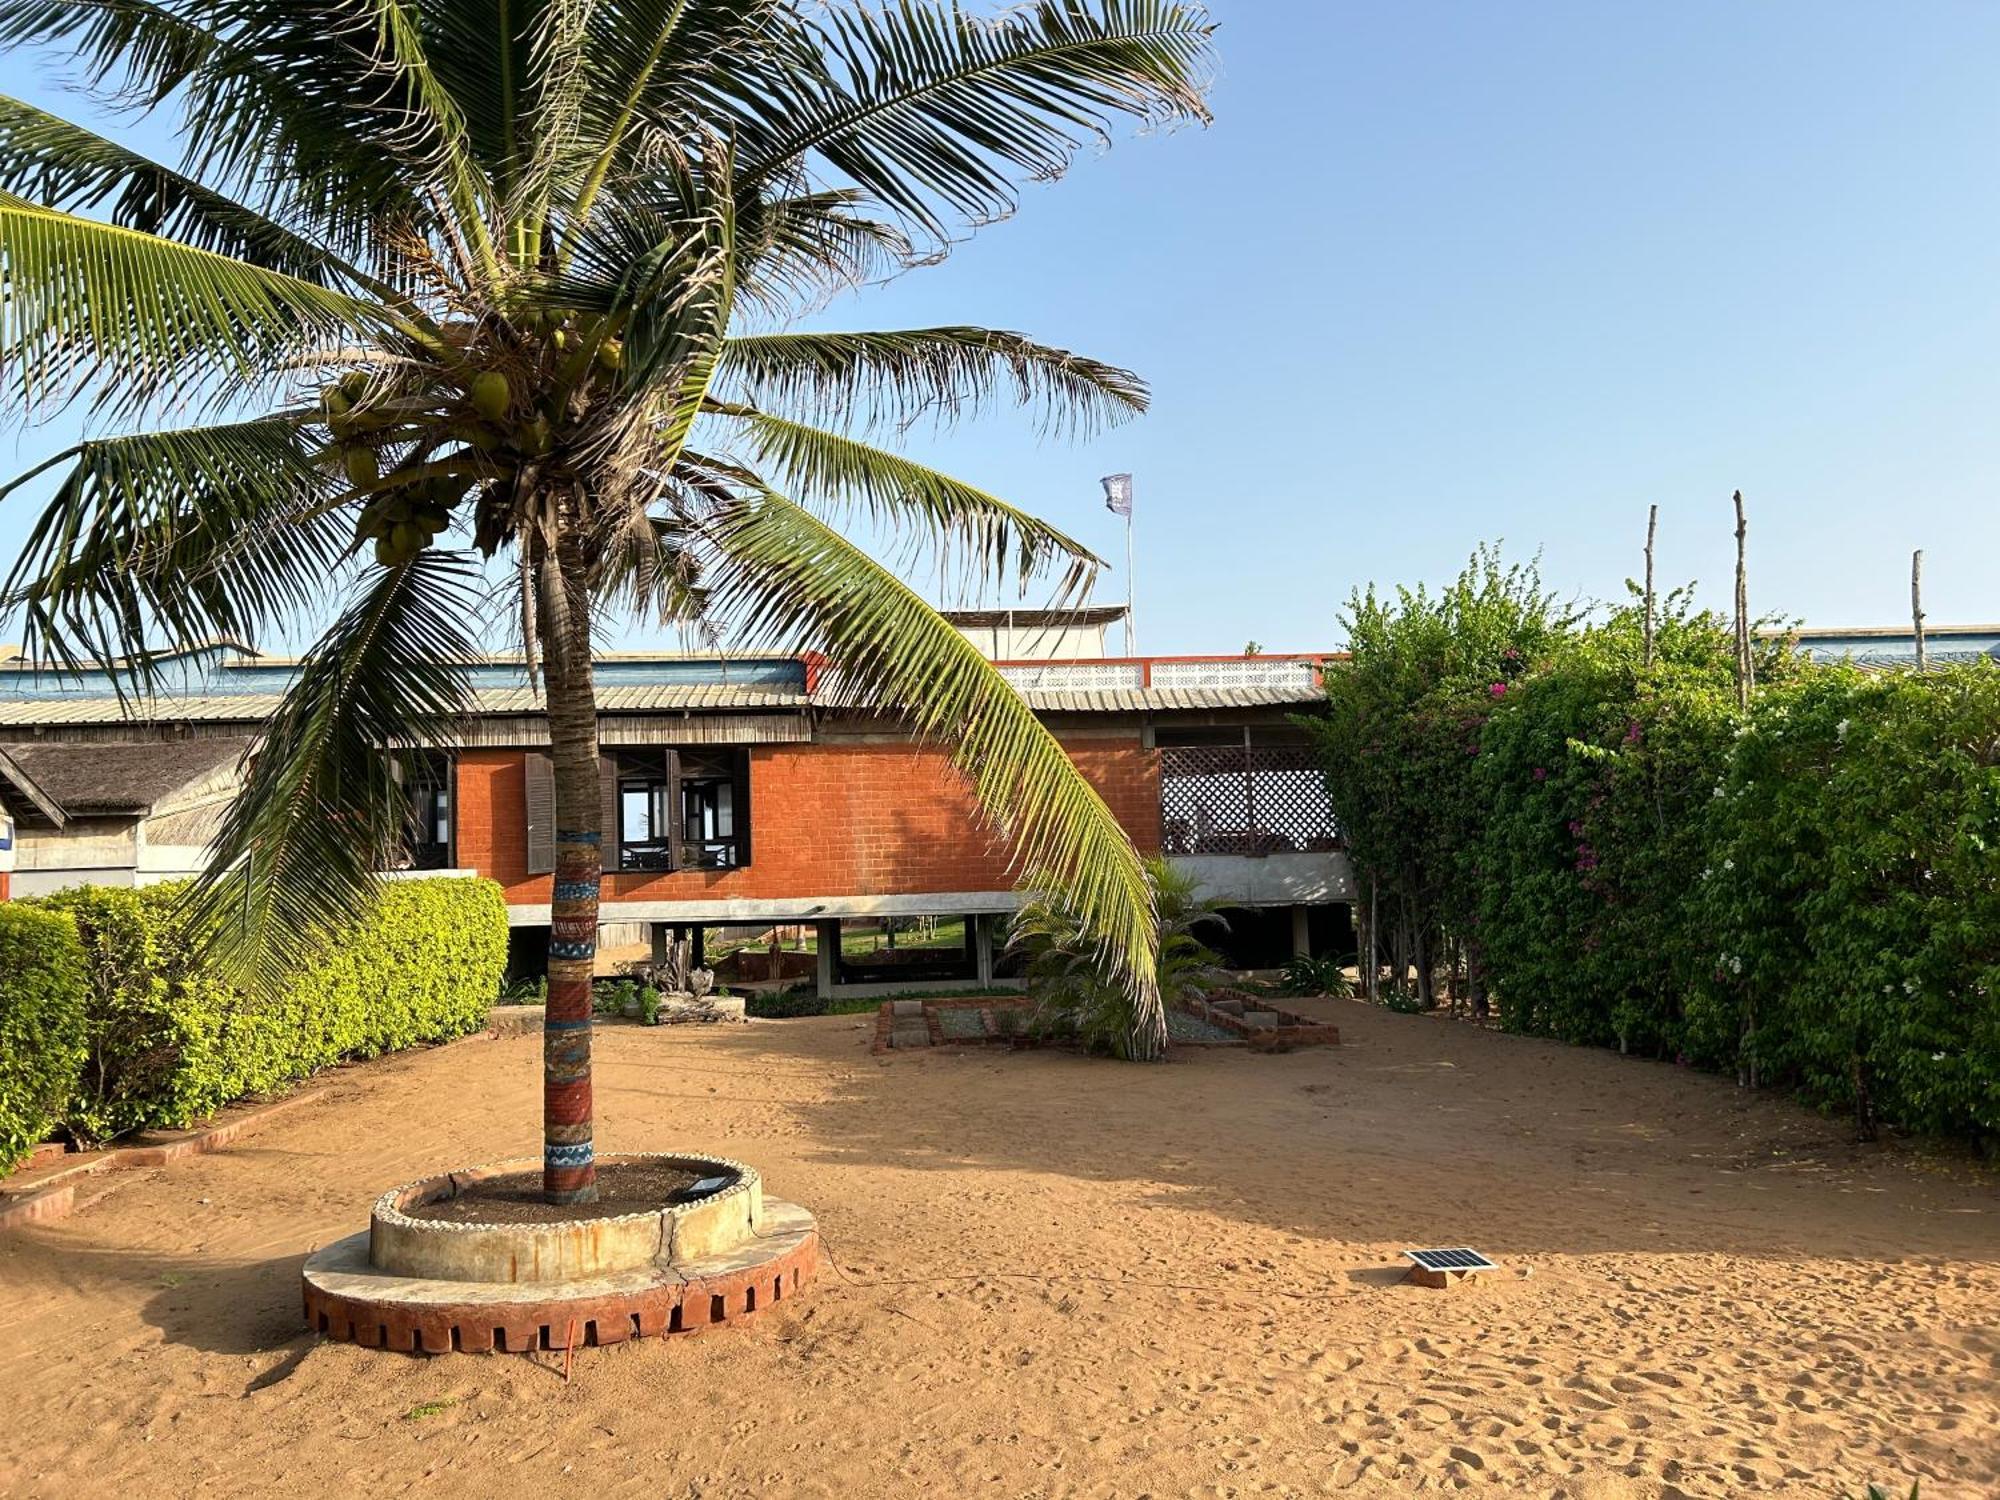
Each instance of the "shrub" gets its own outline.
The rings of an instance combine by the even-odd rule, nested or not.
[[[1335,957],[1295,956],[1286,966],[1283,972],[1284,988],[1291,994],[1301,996],[1329,996],[1341,998],[1352,996],[1353,985],[1345,973],[1345,961]]]
[[[746,1015],[753,1018],[766,1019],[791,1019],[826,1014],[828,1008],[813,988],[796,988],[774,993],[750,993],[745,996]],[[872,1000],[861,1002],[864,1009],[873,1009],[879,1003]]]
[[[1039,1026],[1048,1034],[1074,1034],[1090,1049],[1129,1059],[1136,1026],[1133,996],[1089,936],[1083,918],[1058,894],[1040,894],[1028,902],[1016,916],[1008,950],[1025,958],[1030,990],[1040,1002]],[[1227,927],[1215,904],[1197,899],[1194,880],[1162,858],[1145,862],[1158,922],[1158,986],[1162,1005],[1171,1010],[1215,987],[1223,978],[1218,956],[1196,936],[1204,927]]]
[[[27,1150],[50,1135],[72,1093],[85,1059],[85,961],[74,922],[66,916],[11,903],[0,906],[0,1176],[9,1171]]]
[[[1736,720],[1732,636],[1718,616],[1687,612],[1671,595],[1657,632],[1655,661],[1644,666],[1640,617],[1628,609],[1583,635],[1546,667],[1519,683],[1482,729],[1476,766],[1484,823],[1460,867],[1461,878],[1475,890],[1476,936],[1487,979],[1503,998],[1502,1021],[1512,1031],[1674,1057],[1687,1049],[1684,1007],[1714,947],[1686,899],[1708,858],[1707,820],[1714,782],[1727,758]]]
[[[1475,1007],[1490,992],[1507,1029],[1735,1071],[1745,1082],[1790,1087],[1821,1107],[1852,1110],[1865,1136],[1879,1119],[2000,1149],[2000,674],[1989,662],[1877,675],[1804,661],[1779,642],[1763,643],[1747,711],[1737,701],[1732,631],[1677,590],[1665,600],[1650,661],[1637,606],[1500,651],[1482,694],[1451,675],[1454,662],[1482,663],[1516,624],[1474,588],[1478,609],[1443,607],[1419,591],[1385,604],[1370,593],[1350,609],[1354,664],[1328,677],[1327,717],[1314,728],[1361,884],[1398,940],[1391,971],[1404,975],[1415,957],[1421,998],[1426,955],[1462,953]],[[1495,586],[1501,603],[1540,596],[1508,575]]]
[[[1991,1147],[2000,1143],[2000,803],[2000,672],[1983,663],[1930,673],[1868,676],[1846,668],[1825,670],[1761,697],[1713,794],[1710,857],[1694,905],[1712,942],[1692,1013],[1702,1056],[1741,1061],[1763,1081],[1793,1084],[1816,1103],[1853,1110],[1865,1135],[1878,1116],[1919,1131],[1964,1135]]]
[[[86,1057],[62,1122],[81,1140],[105,1140],[145,1127],[182,1127],[237,1098],[274,1089],[344,1058],[369,1056],[466,1034],[485,1024],[507,957],[505,900],[496,884],[475,879],[388,882],[370,916],[337,938],[325,954],[268,996],[244,995],[201,969],[201,935],[188,929],[179,905],[182,884],[132,889],[85,887],[53,895],[36,905],[73,917],[86,959]]]

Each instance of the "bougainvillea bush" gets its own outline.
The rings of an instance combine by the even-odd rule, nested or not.
[[[1919,675],[1826,669],[1761,694],[1713,791],[1708,859],[1691,902],[1715,949],[1692,999],[1692,1029],[1708,1055],[1739,1047],[1765,1080],[1797,1084],[1813,1100],[1854,1110],[1865,1131],[1880,1117],[1922,1131],[1959,1134],[2000,1145],[2000,670],[1980,663]]]
[[[1713,944],[1697,928],[1686,895],[1706,860],[1706,821],[1712,786],[1730,744],[1735,708],[1730,631],[1717,616],[1689,611],[1671,596],[1658,623],[1653,664],[1644,665],[1641,611],[1629,608],[1570,640],[1560,657],[1513,688],[1485,725],[1476,764],[1485,822],[1467,868],[1490,984],[1503,999],[1501,1018],[1513,1030],[1670,1057],[1685,1054],[1684,1000]]]
[[[1637,603],[1584,627],[1561,615],[1533,577],[1482,551],[1454,592],[1359,596],[1350,608],[1353,666],[1331,676],[1326,717],[1314,730],[1363,894],[1383,902],[1382,925],[1410,924],[1420,938],[1385,951],[1396,984],[1416,950],[1417,993],[1431,995],[1427,964],[1460,954],[1475,1002],[1489,990],[1507,1029],[1736,1072],[1743,1082],[1792,1088],[1825,1107],[1852,1110],[1865,1134],[1880,1120],[2000,1147],[2000,668],[1990,663],[1875,675],[1804,661],[1778,641],[1762,645],[1748,710],[1739,706],[1729,625],[1674,593],[1659,608],[1650,662]]]

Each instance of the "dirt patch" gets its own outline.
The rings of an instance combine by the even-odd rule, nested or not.
[[[704,1174],[666,1163],[608,1163],[597,1167],[598,1198],[591,1203],[553,1204],[543,1198],[540,1172],[525,1172],[464,1183],[456,1194],[403,1208],[405,1215],[418,1220],[469,1224],[492,1223],[533,1224],[571,1223],[660,1210],[679,1200]]]

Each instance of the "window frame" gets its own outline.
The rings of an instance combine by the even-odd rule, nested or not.
[[[719,873],[747,867],[751,862],[749,757],[747,751],[725,747],[606,751],[613,766],[607,802],[615,817],[616,872],[647,875],[696,871]],[[644,799],[648,837],[628,838],[627,799],[636,795]],[[721,822],[720,792],[726,787],[728,832],[690,834],[690,814]]]

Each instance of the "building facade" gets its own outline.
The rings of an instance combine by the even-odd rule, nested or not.
[[[985,822],[944,747],[916,742],[893,714],[843,696],[813,659],[610,654],[597,664],[605,844],[602,923],[621,940],[730,930],[754,938],[782,929],[813,931],[817,986],[830,995],[895,986],[917,972],[906,960],[892,970],[846,953],[842,930],[919,919],[955,919],[964,951],[924,958],[925,983],[987,984],[1004,975],[1005,920],[1020,901],[1013,851]],[[1141,851],[1181,862],[1232,915],[1222,943],[1244,967],[1277,963],[1296,952],[1350,952],[1352,881],[1319,771],[1293,718],[1318,704],[1325,656],[1001,661],[999,665],[1099,791]],[[402,869],[474,872],[499,881],[507,896],[519,972],[544,963],[555,845],[547,723],[515,660],[469,667],[475,710],[449,746],[397,753],[411,808],[410,838],[393,862]],[[0,741],[44,762],[170,745],[177,766],[236,757],[272,710],[295,665],[220,645],[187,653],[169,694],[121,705],[106,677],[46,678],[24,667],[0,668]],[[23,866],[39,858],[24,827]]]

